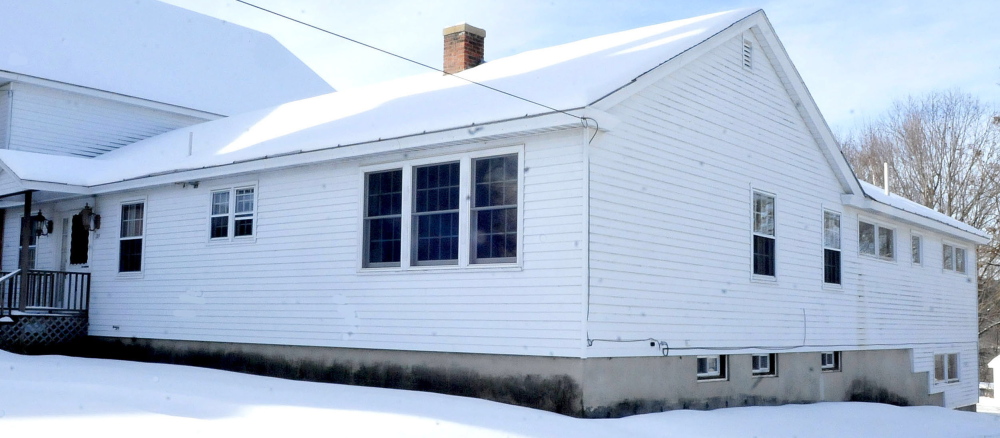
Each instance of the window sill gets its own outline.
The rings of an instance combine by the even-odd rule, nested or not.
[[[828,373],[841,372],[841,369],[837,368],[838,369],[822,369],[821,371],[825,373]]]
[[[143,271],[138,271],[136,272],[119,272],[115,275],[117,280],[134,280],[141,279],[145,276]]]
[[[779,375],[772,373],[768,373],[770,374],[752,374],[753,379],[754,378],[777,378],[778,376]]]
[[[859,258],[895,264],[897,263],[897,259],[893,258],[888,258],[877,256],[866,254],[859,254]]]
[[[384,274],[399,275],[411,273],[457,272],[516,272],[523,271],[523,267],[515,262],[510,264],[472,264],[464,266],[452,265],[409,266],[405,268],[401,267],[379,267],[361,268],[356,272],[361,275],[380,275]]]
[[[697,377],[697,382],[699,383],[710,382],[723,382],[728,381],[728,378],[724,377]]]
[[[954,380],[940,381],[935,381],[934,384],[936,386],[953,385],[961,382],[957,379]]]
[[[844,289],[843,284],[831,283],[823,282],[822,285],[822,289],[832,291],[842,292]]]
[[[256,243],[256,236],[246,236],[248,237],[228,238],[210,238],[207,242],[208,245],[228,245],[251,244]]]
[[[765,284],[778,284],[777,276],[771,276],[755,274],[751,274],[751,282]]]

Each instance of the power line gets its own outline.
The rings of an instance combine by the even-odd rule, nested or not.
[[[243,0],[236,0],[237,2],[311,28],[348,41],[377,51],[397,58],[465,81],[508,96],[554,111],[584,121],[589,118],[574,115],[562,110],[516,95],[512,93],[489,86],[464,77],[453,74],[423,63],[348,37],[326,29],[254,4]]]

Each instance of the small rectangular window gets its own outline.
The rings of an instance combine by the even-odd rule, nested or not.
[[[960,273],[966,273],[966,249],[957,247],[947,244],[943,244],[943,268],[946,270],[951,270]]]
[[[776,375],[777,365],[777,354],[752,354],[752,375],[757,376],[772,376]]]
[[[753,271],[754,275],[775,276],[776,270],[775,237],[775,198],[771,195],[754,191],[753,196]]]
[[[937,354],[934,356],[935,366],[934,374],[936,383],[953,383],[959,381],[959,362],[957,353],[950,353],[946,354]]]
[[[824,282],[830,284],[841,284],[841,226],[840,222],[841,218],[840,214],[829,211],[824,211]]]
[[[720,380],[726,378],[726,366],[727,356],[723,355],[709,355],[705,356],[697,356],[697,380]]]
[[[821,371],[839,371],[841,368],[841,352],[837,351],[831,351],[827,352],[821,352]]]
[[[365,244],[365,254],[364,258],[366,267],[382,267],[399,266],[401,253],[402,187],[402,169],[370,173],[365,176],[365,211],[364,222]]]
[[[888,228],[863,221],[859,221],[859,253],[863,255],[875,256],[884,260],[894,260],[894,229]]]
[[[922,240],[920,236],[916,235],[911,235],[911,259],[913,264],[918,264],[918,265],[922,263]]]
[[[37,246],[38,236],[33,232],[28,232],[28,238],[29,242],[28,249],[28,260],[27,265],[29,269],[35,269],[37,257]],[[20,239],[18,239],[19,246],[18,259],[19,265],[20,267],[21,255],[20,250],[22,247],[20,244]],[[23,216],[21,217],[22,225],[25,220]],[[29,226],[28,229],[33,230],[33,226]]]
[[[121,224],[119,248],[119,272],[138,272],[142,270],[142,258],[144,227],[144,202],[122,204],[121,215]]]

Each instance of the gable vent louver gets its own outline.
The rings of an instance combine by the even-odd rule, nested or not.
[[[742,61],[744,69],[752,70],[753,52],[753,44],[751,40],[744,38],[743,40]]]

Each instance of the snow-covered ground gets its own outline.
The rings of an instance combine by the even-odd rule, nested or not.
[[[839,403],[722,409],[713,411],[677,411],[609,420],[586,420],[475,399],[416,392],[293,381],[190,367],[52,356],[22,356],[0,351],[0,431],[6,436],[48,436],[157,437],[239,436],[244,437],[322,436],[405,437],[766,437],[1000,437],[1000,415],[962,412],[932,407],[901,408],[879,404]]]

